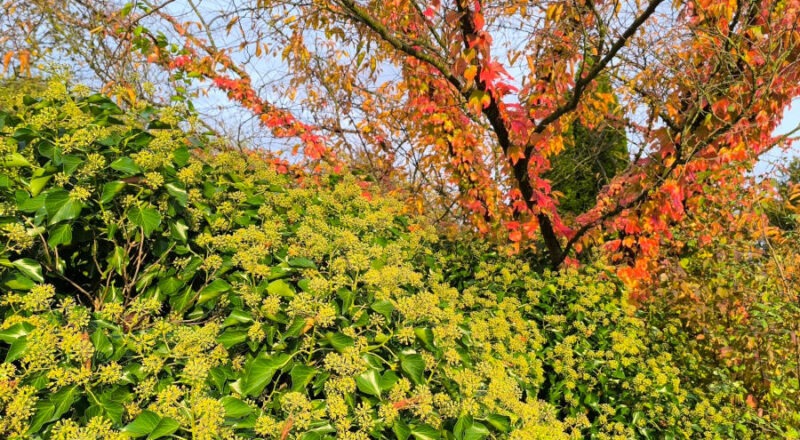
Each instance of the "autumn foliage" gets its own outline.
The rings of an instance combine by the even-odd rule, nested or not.
[[[747,165],[779,141],[771,135],[784,108],[798,92],[798,4],[794,1],[766,1],[745,4],[704,1],[630,3],[578,1],[484,3],[478,0],[364,2],[335,0],[310,2],[262,1],[232,5],[231,9],[185,10],[166,1],[116,8],[77,4],[101,27],[92,31],[164,69],[175,82],[201,78],[253,113],[274,136],[312,160],[342,161],[407,194],[410,208],[439,214],[449,221],[464,215],[483,233],[503,234],[525,247],[539,242],[553,267],[607,237],[609,249],[634,255],[624,276],[633,279],[643,277],[660,235],[686,216],[686,202],[707,182],[722,182],[720,171],[732,162]],[[576,122],[594,131],[609,127],[628,134],[633,161],[606,185],[586,212],[565,216],[547,173],[555,159],[578,147],[569,133]],[[610,81],[611,89],[599,86],[599,79]],[[285,77],[265,75],[266,71],[282,72]],[[209,26],[209,16],[222,25]]]
[[[769,438],[795,435],[800,369],[798,290],[798,182],[754,178],[752,170],[767,151],[790,146],[791,138],[774,134],[784,110],[800,95],[800,0],[713,1],[499,0],[235,0],[228,2],[67,0],[60,8],[45,0],[8,0],[0,17],[0,63],[8,83],[33,76],[52,76],[68,84],[74,76],[112,97],[122,113],[176,109],[185,118],[172,124],[233,142],[250,161],[268,160],[277,172],[294,175],[299,184],[323,184],[329,173],[353,175],[363,198],[402,200],[401,214],[427,220],[447,239],[467,237],[490,243],[488,248],[466,252],[520,259],[534,272],[603,266],[625,283],[625,300],[637,308],[643,326],[676,323],[676,333],[648,334],[650,347],[686,345],[685,353],[666,350],[686,372],[682,379],[756,418],[747,420]],[[575,404],[562,393],[555,398],[564,418],[599,410]],[[459,260],[453,282],[475,282],[459,272],[477,268]],[[43,86],[20,85],[16,89],[35,96]],[[215,155],[199,148],[191,153],[206,161]],[[735,437],[744,427],[719,428]],[[296,430],[297,420],[287,419],[282,427]],[[416,402],[399,400],[400,410]]]

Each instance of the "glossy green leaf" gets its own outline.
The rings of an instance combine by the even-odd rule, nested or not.
[[[0,340],[7,344],[11,344],[17,340],[27,335],[36,328],[33,325],[27,322],[19,322],[7,328],[0,330]]]
[[[349,347],[353,346],[355,342],[353,338],[348,336],[341,333],[331,333],[327,335],[327,339],[331,344],[337,351],[341,351]]]
[[[275,280],[268,284],[267,290],[269,294],[289,298],[294,297],[295,293],[294,290],[290,284],[284,280]]]
[[[374,369],[370,369],[356,377],[356,383],[359,390],[364,393],[373,396],[380,397],[381,394],[380,377],[379,371]]]
[[[407,377],[411,379],[414,384],[422,384],[424,380],[425,363],[421,355],[417,354],[400,354],[400,365],[403,372]]]
[[[79,216],[83,207],[82,201],[72,199],[68,191],[61,189],[48,192],[44,200],[44,204],[49,220],[50,225],[66,220],[73,220]]]
[[[290,371],[291,382],[293,391],[302,391],[311,381],[318,371],[317,369],[307,365],[300,364],[296,364]]]
[[[411,435],[411,428],[404,422],[399,418],[392,424],[392,432],[394,433],[396,440],[407,440]]]
[[[25,157],[18,153],[12,153],[8,154],[4,154],[0,159],[0,167],[11,168],[27,167],[31,167],[31,164]]]
[[[394,310],[394,306],[388,301],[376,301],[369,307],[376,312],[382,315],[389,321],[391,320],[391,315]]]
[[[230,396],[224,396],[221,400],[223,406],[225,410],[225,416],[232,418],[239,418],[244,417],[254,412],[254,409],[252,408],[243,401],[237,398]]]
[[[146,436],[152,433],[156,428],[161,420],[161,417],[157,414],[151,411],[146,410],[141,413],[131,422],[124,427],[121,431],[127,433],[135,438]]]
[[[112,162],[109,166],[113,169],[121,172],[128,175],[133,175],[141,173],[142,171],[136,163],[129,157],[121,157]]]
[[[169,417],[165,417],[160,419],[157,425],[147,437],[148,440],[153,440],[172,435],[174,433],[181,427],[178,421]]]
[[[181,218],[176,221],[169,223],[170,233],[170,237],[184,243],[188,242],[188,234],[189,228],[186,224]]]
[[[68,223],[64,223],[58,225],[54,227],[50,230],[47,242],[51,247],[55,247],[61,245],[69,245],[72,241],[73,236],[72,233],[72,224]]]
[[[180,204],[178,205],[185,207],[188,203],[188,195],[185,189],[175,183],[168,183],[164,185],[164,186],[169,194]]]
[[[43,283],[44,279],[42,272],[42,268],[38,261],[28,258],[22,258],[24,259],[19,259],[12,262],[13,266],[17,268],[22,274],[36,282]]]
[[[316,269],[316,264],[311,260],[307,258],[293,258],[288,261],[288,263],[291,267]]]
[[[197,304],[202,304],[212,300],[218,297],[222,294],[231,290],[231,286],[228,282],[221,278],[217,278],[204,288],[200,292],[197,300]]]
[[[436,429],[429,425],[424,424],[422,425],[418,425],[411,428],[411,435],[417,440],[440,440],[441,436],[440,432]]]
[[[36,177],[31,179],[29,184],[31,195],[35,197],[45,188],[48,182],[52,179],[52,175],[45,175],[47,176]]]
[[[272,356],[261,355],[247,365],[245,374],[243,378],[242,393],[247,396],[256,396],[260,394],[269,383],[277,371],[288,363],[291,358],[290,354],[280,353]]]
[[[116,195],[126,187],[126,183],[118,180],[110,182],[104,184],[101,195],[100,200],[100,204],[106,204],[113,200]]]
[[[227,349],[229,349],[234,346],[238,344],[244,343],[247,339],[248,330],[240,330],[229,328],[219,335],[216,340],[221,344]]]
[[[21,358],[25,353],[29,345],[27,337],[22,337],[12,342],[6,353],[5,362],[10,363],[15,361]]]
[[[136,206],[130,208],[127,214],[127,218],[135,225],[143,229],[145,236],[148,236],[160,226],[162,218],[160,213],[156,210],[152,208],[143,208]]]

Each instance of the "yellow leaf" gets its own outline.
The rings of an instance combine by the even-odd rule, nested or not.
[[[236,16],[232,18],[226,26],[226,32],[229,33],[234,25],[239,21],[239,17],[237,16]]]
[[[475,77],[477,74],[477,66],[473,65],[470,66],[465,69],[464,74],[464,78],[468,81],[473,81]]]
[[[548,7],[546,11],[546,16],[547,20],[556,21],[559,19],[562,13],[564,4],[557,2],[555,3],[551,3]]]

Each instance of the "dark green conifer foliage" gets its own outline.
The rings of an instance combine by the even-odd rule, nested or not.
[[[625,168],[629,161],[626,135],[620,124],[613,120],[609,120],[596,127],[589,127],[577,121],[571,127],[565,151],[552,159],[552,168],[545,177],[553,181],[553,190],[561,192],[563,196],[560,200],[561,212],[575,215],[586,211],[594,205],[599,192],[611,179]],[[598,92],[607,93],[611,91],[611,85],[608,78],[602,78],[598,87]]]

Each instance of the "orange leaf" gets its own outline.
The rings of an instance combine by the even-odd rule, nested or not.
[[[481,13],[477,12],[476,11],[473,15],[473,23],[476,31],[481,31],[485,24],[485,21]]]
[[[29,59],[30,53],[26,50],[24,50],[20,52],[18,56],[20,64],[20,71],[23,73],[30,73],[30,68]]]
[[[11,52],[6,53],[3,58],[3,73],[5,74],[7,70],[11,60],[13,57],[15,53],[14,51],[9,51]]]

